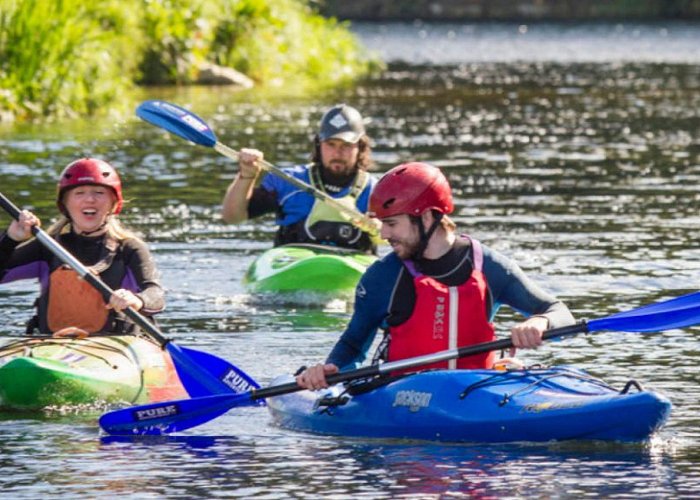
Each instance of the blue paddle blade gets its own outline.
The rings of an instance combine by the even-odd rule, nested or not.
[[[160,435],[185,430],[205,423],[225,413],[231,408],[258,405],[258,401],[251,398],[251,392],[242,394],[226,394],[174,401],[149,404],[114,411],[106,413],[100,417],[99,424],[104,431],[112,435]]]
[[[178,374],[190,397],[210,396],[213,394],[224,394],[228,393],[239,394],[250,391],[252,389],[259,389],[260,385],[252,377],[242,370],[224,359],[204,351],[200,351],[186,347],[178,346],[178,349],[188,356],[193,363],[207,372],[210,376],[223,383],[226,388],[217,392],[207,391],[198,380],[192,380],[196,373],[189,370],[179,370],[177,365],[174,367],[178,370]],[[192,386],[192,392],[187,388]]]
[[[249,375],[225,360],[211,354],[178,346],[171,341],[165,346],[173,361],[174,366],[183,385],[191,397],[209,396],[215,394],[240,394],[260,387]]]
[[[658,303],[651,304],[629,311],[618,313],[604,318],[588,321],[588,331],[610,330],[636,332],[657,332],[665,330],[688,327],[700,323],[700,292],[696,292]]]
[[[183,108],[168,102],[157,100],[150,100],[144,102],[136,108],[136,112],[137,116],[154,125],[164,129],[196,144],[208,147],[213,147],[217,143],[217,139],[214,133],[209,127],[206,122],[196,115]]]

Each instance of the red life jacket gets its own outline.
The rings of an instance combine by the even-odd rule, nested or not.
[[[469,279],[459,286],[448,286],[418,272],[412,261],[404,261],[405,266],[412,275],[416,294],[416,303],[412,314],[407,321],[389,329],[390,337],[388,349],[388,362],[494,340],[495,336],[493,324],[489,322],[486,311],[487,306],[488,290],[486,280],[482,270],[483,262],[483,254],[480,242],[469,237],[473,251],[473,270]],[[419,367],[420,370],[435,368],[471,368],[491,368],[497,353],[491,352],[463,358],[435,363]],[[417,370],[415,368],[395,372],[398,374]]]

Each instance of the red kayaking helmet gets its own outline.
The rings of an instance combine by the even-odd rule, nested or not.
[[[439,169],[429,164],[418,162],[412,162],[399,165],[388,171],[378,182],[370,195],[368,215],[381,219],[402,214],[418,216],[427,210],[436,210],[446,215],[451,213],[454,209],[451,191],[448,181]]]
[[[91,158],[83,158],[70,163],[63,171],[60,176],[57,188],[57,205],[62,214],[67,214],[62,199],[64,194],[69,190],[75,187],[83,185],[96,185],[105,186],[111,188],[116,197],[116,203],[112,214],[120,214],[123,204],[122,187],[120,177],[114,168],[109,164],[102,160]]]

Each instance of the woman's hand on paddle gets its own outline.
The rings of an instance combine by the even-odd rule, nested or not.
[[[251,180],[256,178],[261,170],[260,161],[263,160],[263,153],[259,150],[248,148],[244,148],[240,150],[238,159],[240,168],[238,178],[246,180]]]
[[[510,357],[515,356],[517,348],[535,348],[542,344],[542,335],[549,325],[548,319],[540,316],[534,316],[515,326],[511,330],[511,337],[514,347],[510,349]]]
[[[317,390],[328,387],[326,376],[338,373],[338,367],[333,364],[318,364],[304,370],[301,374],[296,377],[296,381],[299,386],[305,389],[313,390]]]
[[[139,311],[143,306],[143,302],[140,298],[130,291],[125,289],[117,289],[111,296],[109,304],[105,307],[120,312],[129,307],[137,311]]]
[[[13,241],[21,242],[29,239],[32,235],[31,230],[33,226],[41,227],[40,219],[33,214],[33,213],[26,210],[22,210],[18,220],[13,220],[8,229],[7,234]]]

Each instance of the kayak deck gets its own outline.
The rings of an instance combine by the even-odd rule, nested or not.
[[[0,407],[16,409],[31,410],[49,407],[119,402],[134,403],[154,402],[187,396],[168,353],[152,342],[138,337],[125,335],[121,336],[92,336],[84,339],[62,338],[30,338],[12,342],[0,348]]]
[[[410,375],[363,393],[353,395],[340,385],[318,393],[305,391],[268,399],[268,407],[274,420],[282,427],[308,432],[357,437],[414,439],[453,442],[535,442],[578,439],[632,441],[644,441],[667,420],[672,405],[665,397],[649,391],[620,392],[580,370],[565,367],[543,369],[503,371],[489,370],[439,370]]]
[[[250,290],[258,292],[279,291],[319,291],[323,292],[342,291],[352,291],[368,266],[376,260],[376,256],[340,248],[321,245],[295,244],[275,247],[266,251],[253,262],[247,271],[243,281]]]

